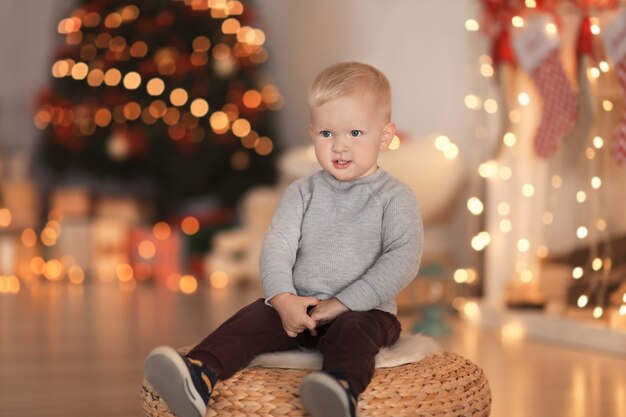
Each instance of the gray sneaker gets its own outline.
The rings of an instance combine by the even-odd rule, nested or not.
[[[356,412],[357,396],[347,380],[338,377],[326,372],[315,372],[309,374],[303,378],[300,388],[300,397],[306,411],[313,417],[356,417]]]
[[[200,362],[183,356],[173,348],[166,346],[161,346],[152,350],[148,355],[144,364],[144,374],[148,381],[177,417],[205,417],[208,402],[216,379],[212,372]]]

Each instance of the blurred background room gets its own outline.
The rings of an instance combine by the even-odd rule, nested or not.
[[[262,295],[257,264],[263,237],[284,186],[319,169],[308,136],[308,85],[319,70],[337,61],[358,60],[374,65],[387,75],[393,88],[393,116],[399,130],[379,164],[414,189],[422,208],[426,243],[419,276],[397,297],[404,332],[421,332],[436,338],[444,348],[465,355],[483,368],[491,384],[493,417],[626,416],[626,1],[611,0],[1,0],[0,5],[0,417],[139,416],[143,358],[155,345],[191,346],[244,305]]]

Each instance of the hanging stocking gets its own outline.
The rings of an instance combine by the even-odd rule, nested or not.
[[[551,22],[549,15],[543,15],[530,21],[526,28],[519,32],[513,42],[520,64],[532,77],[540,93],[543,104],[543,111],[539,127],[536,134],[534,142],[536,153],[542,157],[548,157],[552,155],[564,137],[572,127],[576,119],[577,111],[577,100],[576,95],[565,74],[559,56],[559,41],[557,33],[549,33],[546,29]]]
[[[623,9],[604,31],[604,41],[607,52],[613,62],[616,73],[620,85],[626,97],[626,9]],[[626,166],[626,109],[620,121],[615,134],[612,147],[613,156],[619,165]]]

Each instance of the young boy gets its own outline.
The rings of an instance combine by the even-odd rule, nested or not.
[[[391,345],[398,339],[401,329],[396,316],[395,295],[417,275],[422,250],[423,230],[418,207],[412,190],[376,165],[379,152],[387,148],[395,133],[395,125],[391,120],[391,94],[389,82],[381,72],[365,63],[347,62],[337,64],[322,71],[310,86],[310,134],[321,171],[292,183],[286,190],[265,237],[260,265],[265,297],[243,308],[183,357],[170,347],[158,347],[149,354],[145,363],[145,376],[178,417],[202,417],[215,384],[243,368],[257,355],[265,352],[290,350],[302,347],[318,349],[323,355],[323,371],[308,374],[301,383],[300,396],[306,410],[312,417],[356,417],[357,397],[369,384],[375,370],[375,356],[381,347]]]

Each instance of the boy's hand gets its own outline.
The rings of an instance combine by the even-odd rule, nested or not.
[[[310,313],[310,317],[316,322],[320,325],[324,324],[331,321],[340,315],[350,310],[349,308],[336,298],[331,298],[327,300],[321,301],[314,307]]]
[[[316,321],[307,314],[307,311],[310,306],[316,306],[320,301],[316,298],[311,296],[307,297],[302,297],[289,293],[282,293],[273,297],[269,302],[277,311],[281,319],[282,324],[288,336],[294,338],[300,333],[306,329],[310,330],[312,334],[316,335]]]

